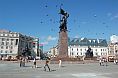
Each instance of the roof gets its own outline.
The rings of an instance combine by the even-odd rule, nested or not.
[[[72,38],[74,39],[69,39],[68,43],[69,41],[69,45],[73,45],[84,46],[102,46],[107,47],[108,45],[106,39],[94,39],[80,38]]]

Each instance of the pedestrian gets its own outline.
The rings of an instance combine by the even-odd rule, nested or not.
[[[59,68],[60,68],[62,63],[61,58],[59,61]]]
[[[49,64],[49,60],[48,58],[45,62],[44,69],[45,72],[46,70],[46,66],[50,72],[50,68],[48,64]]]
[[[106,58],[105,60],[106,65],[107,67],[107,62],[108,62]]]
[[[20,67],[22,67],[22,56],[20,59]]]
[[[117,65],[118,61],[117,58],[115,62],[116,62]]]
[[[100,67],[102,64],[102,58],[100,56],[99,61]]]
[[[34,68],[38,67],[36,65],[36,58],[35,57],[33,61],[33,65],[32,69],[34,66]]]

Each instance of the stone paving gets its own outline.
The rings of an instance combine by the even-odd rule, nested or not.
[[[51,71],[50,72],[48,71],[44,71],[43,66],[45,65],[41,63],[38,63],[38,67],[36,68],[32,68],[32,64],[34,63],[31,62],[26,64],[26,67],[19,67],[19,63],[15,63],[11,62],[0,61],[0,78],[118,78],[118,65],[116,65],[112,63],[108,63],[108,66],[99,66],[99,64],[97,63],[81,64],[62,64],[62,67],[60,68],[58,68],[58,64],[50,64]]]

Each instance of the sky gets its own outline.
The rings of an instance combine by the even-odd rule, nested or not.
[[[15,32],[19,32],[26,35],[31,36],[38,37],[40,41],[41,42],[39,43],[44,45],[44,51],[48,51],[51,48],[57,45],[58,41],[59,31],[60,22],[59,24],[60,16],[59,14],[60,6],[69,14],[69,16],[67,24],[68,33],[68,37],[73,38],[81,38],[83,37],[95,39],[105,39],[108,41],[110,40],[110,36],[114,34],[117,35],[118,35],[118,0],[0,0],[0,29],[4,29],[9,30]]]

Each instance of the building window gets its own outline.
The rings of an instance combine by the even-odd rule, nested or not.
[[[18,45],[18,39],[16,39],[16,41],[15,45]]]
[[[82,56],[82,53],[81,54]]]
[[[6,42],[6,45],[9,45],[9,42]]]
[[[98,55],[98,53],[95,54]]]
[[[11,42],[11,45],[13,45],[13,42]]]
[[[3,41],[1,45],[4,45],[4,43]]]
[[[7,53],[7,51],[4,52]]]
[[[101,50],[102,52],[102,49]]]
[[[78,56],[78,53],[77,54]]]
[[[86,49],[85,50],[86,52]]]
[[[9,39],[6,40],[9,41]]]
[[[5,41],[5,38],[2,38],[2,41]]]
[[[82,51],[82,49],[79,50]]]
[[[12,51],[9,52],[12,53]]]
[[[11,39],[11,41],[14,41],[14,39]]]
[[[1,49],[4,49],[3,45],[2,47],[1,45]]]
[[[3,53],[3,50],[1,50],[1,53]]]
[[[78,52],[78,47],[77,50]]]
[[[13,46],[11,46],[11,49],[13,49]]]
[[[73,52],[73,47],[72,50]]]
[[[94,50],[97,51],[97,49]]]
[[[8,46],[6,46],[6,49],[8,49]]]
[[[72,54],[73,56],[73,51]]]

